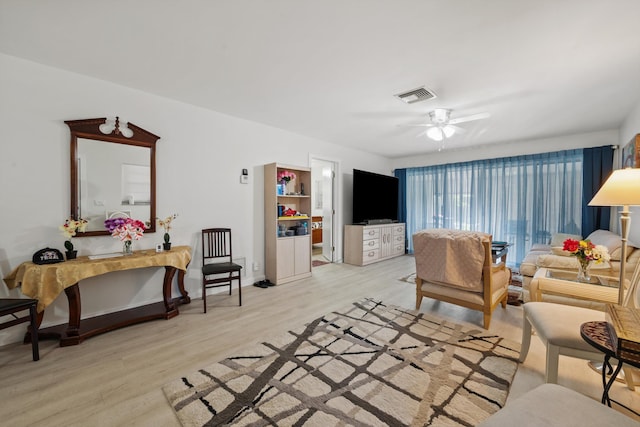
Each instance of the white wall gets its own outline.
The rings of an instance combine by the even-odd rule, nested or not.
[[[99,80],[0,54],[0,202],[0,274],[4,277],[39,249],[48,246],[63,250],[64,238],[57,229],[69,214],[69,130],[63,120],[119,116],[161,137],[157,144],[157,215],[162,218],[175,212],[180,215],[173,223],[171,238],[174,245],[191,245],[193,258],[185,282],[191,297],[200,297],[200,229],[213,226],[228,226],[234,230],[234,256],[246,258],[246,286],[264,277],[263,165],[272,162],[308,166],[310,154],[339,160],[343,172],[354,168],[385,172],[391,168],[388,159],[221,114]],[[83,317],[161,300],[162,269],[145,269],[115,273],[85,281],[81,284]],[[121,243],[109,236],[73,239],[80,256],[121,250]],[[67,321],[67,299],[62,295],[46,310],[43,327]],[[0,345],[20,340],[24,327],[19,326],[0,332]],[[158,232],[133,243],[135,248],[152,248],[162,241],[162,233]],[[0,286],[0,296],[19,297],[19,291]],[[242,168],[249,169],[249,185],[239,184]],[[340,186],[337,209],[343,209],[343,190]],[[259,272],[250,271],[253,261],[260,263]],[[341,239],[336,249],[341,253]]]
[[[526,141],[519,141],[455,150],[444,150],[440,152],[401,158],[392,159],[392,165],[394,169],[412,167],[425,166],[505,157],[558,151],[563,150],[610,145],[617,145],[619,141],[619,134],[617,130],[603,131]]]

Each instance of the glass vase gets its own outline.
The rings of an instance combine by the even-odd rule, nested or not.
[[[590,282],[591,277],[590,276],[590,272],[591,262],[590,260],[582,259],[578,259],[579,268],[578,269],[577,281],[586,283]]]
[[[132,242],[131,240],[127,240],[125,241],[124,242],[123,251],[123,255],[133,255]]]

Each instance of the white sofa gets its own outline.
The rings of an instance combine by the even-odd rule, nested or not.
[[[526,302],[530,300],[529,291],[529,285],[538,268],[549,268],[558,270],[575,271],[577,275],[578,265],[577,258],[562,250],[563,243],[568,237],[577,240],[581,240],[583,236],[558,233],[553,235],[549,244],[534,244],[520,264],[520,272],[523,282],[523,300]],[[592,264],[591,273],[614,277],[619,277],[621,248],[621,239],[619,235],[607,230],[596,230],[585,238],[595,244],[607,247],[611,260],[600,264]],[[630,278],[636,266],[640,261],[640,251],[629,241],[627,248],[627,253],[625,269]],[[550,302],[576,303],[576,305],[583,305],[582,303],[564,298],[544,295],[544,301],[548,298]]]

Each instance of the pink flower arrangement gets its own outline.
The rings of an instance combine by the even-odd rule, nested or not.
[[[129,241],[141,239],[146,228],[145,224],[140,220],[129,218],[112,218],[105,220],[105,226],[114,238],[118,238],[122,241]]]
[[[295,173],[285,170],[277,172],[277,181],[279,182],[284,181],[287,183],[291,180],[295,180],[296,176]]]

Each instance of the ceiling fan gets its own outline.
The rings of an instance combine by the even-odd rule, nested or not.
[[[429,138],[435,141],[442,141],[453,136],[456,133],[465,133],[464,129],[455,125],[462,123],[487,118],[491,115],[488,113],[480,113],[458,118],[451,119],[451,114],[452,110],[448,109],[438,108],[428,113],[431,123],[413,124],[409,126],[418,126],[429,127],[425,131],[420,133],[418,137],[425,135]]]

